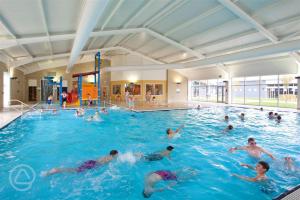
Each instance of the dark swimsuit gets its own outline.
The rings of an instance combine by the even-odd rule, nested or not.
[[[88,169],[90,169],[94,168],[98,165],[97,161],[93,160],[89,160],[85,162],[80,166],[78,167],[76,171],[78,172],[82,172]]]
[[[154,172],[154,173],[160,176],[164,181],[171,180],[177,180],[177,178],[176,174],[175,174],[168,170],[161,170]]]
[[[164,159],[162,158],[164,157],[160,154],[156,154],[158,153],[154,154],[150,154],[145,156],[144,159],[148,161],[156,161]]]

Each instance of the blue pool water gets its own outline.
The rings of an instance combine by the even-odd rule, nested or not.
[[[249,109],[221,108],[204,108],[200,111],[196,110],[165,111],[137,113],[121,110],[109,110],[109,115],[102,116],[102,122],[88,122],[74,116],[74,111],[60,111],[58,115],[42,114],[35,112],[30,112],[0,131],[0,199],[112,199],[143,199],[142,194],[144,178],[147,173],[161,169],[177,170],[189,167],[199,172],[194,178],[175,186],[170,190],[153,194],[151,199],[180,199],[189,200],[208,199],[213,200],[220,199],[224,200],[271,199],[286,190],[300,184],[300,172],[289,172],[284,169],[282,158],[287,155],[293,156],[299,164],[300,139],[299,135],[300,119],[299,115],[294,113],[282,113],[283,120],[281,124],[266,118],[266,112]],[[274,161],[267,157],[262,158],[270,163],[271,168],[267,175],[271,180],[267,184],[251,183],[232,177],[230,173],[235,173],[248,176],[255,176],[253,172],[238,165],[242,162],[255,165],[257,160],[248,156],[245,152],[237,152],[233,154],[227,151],[231,147],[245,145],[249,136],[255,137],[258,144],[274,154],[278,159]],[[108,153],[112,149],[117,149],[120,153],[119,158],[108,165],[103,167],[77,174],[58,174],[47,177],[39,176],[45,171],[55,167],[75,167],[87,160],[97,158]],[[14,178],[13,168],[20,165],[28,165],[35,171],[36,177],[29,190],[24,191],[18,191],[11,185],[9,177]],[[149,153],[162,150],[169,145],[176,147],[171,156],[171,160],[165,159],[161,161],[152,162],[136,161],[131,153],[138,152]],[[181,135],[172,139],[167,139],[165,132],[168,127],[175,129],[182,124],[186,124]],[[221,133],[226,124],[223,120],[225,113],[231,117],[230,123],[236,128],[228,134]],[[243,123],[238,117],[239,112],[246,112],[246,119]],[[31,175],[23,177],[24,173],[20,173],[20,183],[22,188],[22,180],[30,179]],[[87,112],[92,115],[93,110]]]

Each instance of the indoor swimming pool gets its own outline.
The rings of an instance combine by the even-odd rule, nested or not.
[[[74,116],[74,110],[64,110],[56,113],[35,111],[27,113],[0,131],[0,199],[117,199],[144,199],[142,193],[144,185],[144,178],[148,173],[159,170],[172,170],[191,169],[196,173],[190,179],[180,183],[165,191],[154,193],[150,198],[164,200],[177,199],[192,200],[205,199],[216,200],[220,199],[225,200],[255,199],[266,200],[274,198],[283,192],[300,184],[300,170],[292,171],[286,169],[284,165],[284,156],[291,156],[295,161],[295,165],[299,167],[300,137],[300,117],[297,113],[287,112],[281,112],[282,122],[278,124],[275,120],[268,120],[267,115],[268,111],[228,107],[212,107],[199,109],[147,112],[132,112],[121,109],[108,109],[108,115],[101,114],[101,121],[88,122],[83,118]],[[276,161],[265,155],[261,158],[270,164],[270,169],[267,173],[269,180],[262,183],[247,182],[232,176],[232,173],[253,177],[256,173],[240,166],[240,163],[247,163],[255,166],[258,160],[249,156],[246,152],[240,151],[233,153],[228,152],[231,147],[246,145],[248,137],[254,137],[258,145],[275,155]],[[119,157],[107,165],[80,173],[60,174],[44,177],[44,173],[54,167],[74,167],[79,166],[85,161],[98,158],[108,154],[111,149],[119,150]],[[163,150],[171,144],[174,148],[170,158],[151,162],[137,159],[133,154],[140,153],[147,154]],[[185,125],[180,134],[170,139],[166,136],[166,128],[176,129],[181,125]],[[222,132],[229,123],[235,128],[229,132]],[[245,112],[245,121],[240,120],[238,116],[241,112]],[[26,183],[27,179],[33,180],[27,189]],[[228,123],[223,120],[226,114],[230,118]],[[86,115],[94,114],[95,110],[88,110]],[[15,172],[25,166],[24,170],[19,173]],[[163,182],[157,185],[163,187],[167,182]]]

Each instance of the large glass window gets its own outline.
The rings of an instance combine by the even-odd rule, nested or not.
[[[236,104],[259,105],[264,106],[296,108],[297,100],[297,80],[295,79],[295,75],[272,75],[270,76],[264,76],[232,78],[232,93],[231,91],[232,99],[232,103]]]
[[[217,79],[211,79],[209,80],[200,80],[192,81],[191,88],[191,100],[196,101],[204,101],[215,102],[224,100],[224,98],[220,97],[220,95],[224,95],[224,92],[218,92],[220,91],[224,91],[221,89],[218,90],[218,88],[222,88],[224,87],[223,80]]]

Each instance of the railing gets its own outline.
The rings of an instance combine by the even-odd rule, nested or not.
[[[17,111],[22,113],[23,114],[25,109],[27,110],[25,111],[31,110],[35,110],[33,111],[37,110],[34,108],[38,103],[33,105],[29,105],[19,100],[15,99],[11,99],[10,101],[9,99],[10,105],[9,109],[10,108],[11,108]],[[20,108],[18,107],[14,107],[10,104],[13,102],[19,103],[17,105],[19,104],[21,106]]]

